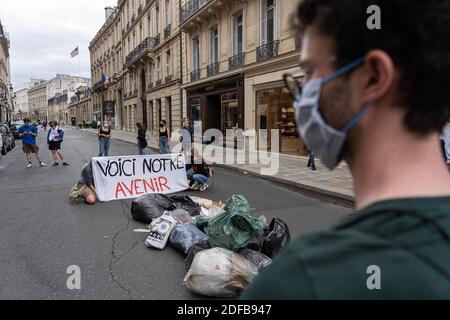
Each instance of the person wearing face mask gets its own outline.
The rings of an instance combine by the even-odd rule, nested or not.
[[[328,169],[334,170],[342,160],[347,160],[353,177],[357,212],[327,230],[298,238],[287,247],[264,272],[257,277],[241,298],[255,300],[280,299],[450,299],[450,176],[442,158],[438,138],[450,116],[450,57],[444,48],[450,48],[450,2],[437,0],[420,1],[384,0],[302,0],[299,6],[297,32],[301,33],[303,45],[300,62],[305,74],[301,82],[287,74],[285,81],[294,96],[298,127],[304,141]],[[382,28],[377,30],[367,28],[367,8],[374,4],[382,8]]]
[[[99,153],[98,157],[107,157],[109,156],[109,152],[111,135],[111,130],[110,125],[108,121],[104,121],[102,126],[100,127],[99,127],[97,135],[99,138]]]
[[[160,122],[159,135],[159,142],[160,154],[168,154],[170,153],[170,149],[169,145],[170,137],[169,131],[167,127],[167,124],[165,120],[161,120]]]

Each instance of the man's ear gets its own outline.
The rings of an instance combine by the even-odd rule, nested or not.
[[[362,85],[362,105],[377,101],[386,96],[393,88],[395,80],[395,68],[391,57],[385,52],[381,50],[371,50],[366,56],[365,62],[363,66],[360,80]]]

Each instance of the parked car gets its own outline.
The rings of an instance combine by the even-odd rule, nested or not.
[[[10,127],[10,129],[13,135],[14,139],[21,139],[21,138],[19,134],[19,130],[21,126],[16,124],[12,124]]]
[[[15,140],[12,133],[11,129],[5,124],[0,124],[0,132],[2,140],[1,154],[4,155],[11,151],[15,148]]]

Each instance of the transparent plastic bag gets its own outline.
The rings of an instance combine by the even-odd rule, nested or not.
[[[176,220],[178,224],[195,224],[195,220],[188,212],[183,209],[178,209],[171,212],[170,213],[171,216]]]
[[[171,246],[178,250],[186,256],[191,248],[199,242],[206,239],[207,235],[202,232],[195,226],[190,224],[182,224],[175,226],[170,236],[170,242]]]
[[[197,294],[210,297],[217,297],[230,298],[239,296],[249,285],[258,272],[256,266],[242,256],[224,248],[214,248],[212,249],[199,252],[195,257],[191,267],[186,276],[183,283],[188,289]]]

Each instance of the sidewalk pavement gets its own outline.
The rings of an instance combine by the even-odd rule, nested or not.
[[[322,165],[319,160],[316,160],[317,171],[313,171],[307,167],[308,157],[280,154],[276,154],[279,158],[279,169],[277,174],[267,176],[261,174],[261,168],[268,167],[260,164],[249,164],[248,158],[245,164],[217,164],[217,166],[238,171],[242,173],[255,176],[301,190],[312,195],[318,195],[348,206],[353,206],[354,202],[353,181],[347,164],[343,163],[335,170],[331,172]],[[121,131],[113,131],[113,139],[131,143],[137,143],[137,133]],[[156,152],[159,150],[158,141],[156,137],[149,135],[149,148]],[[250,152],[249,159],[260,159],[261,155],[259,152]],[[89,132],[94,134],[98,131],[94,129],[82,129],[82,131]]]

